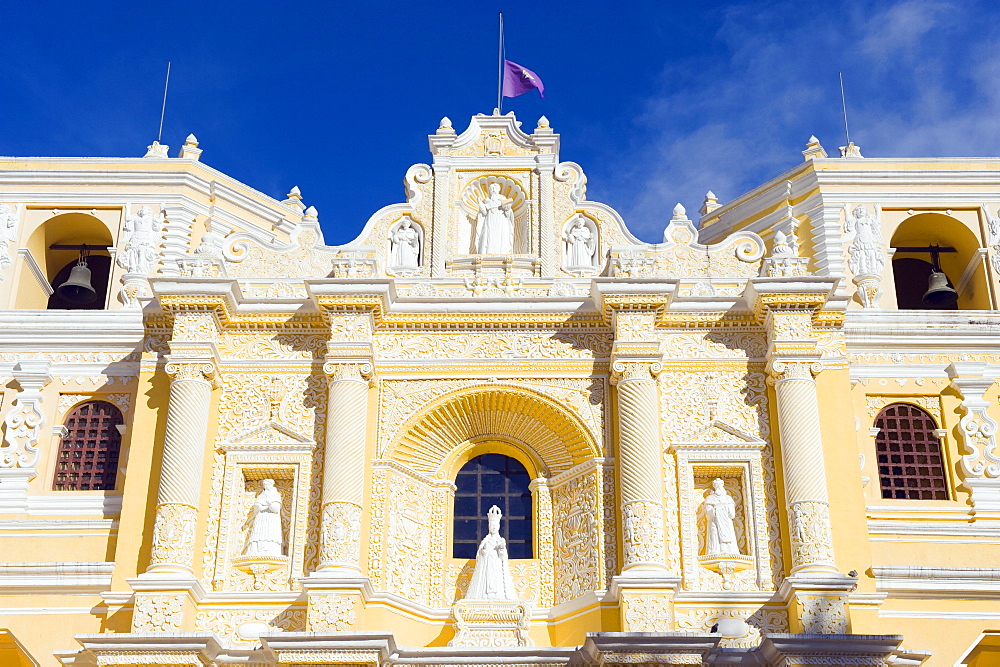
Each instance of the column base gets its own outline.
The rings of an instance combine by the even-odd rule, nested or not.
[[[790,598],[789,619],[795,631],[811,634],[847,634],[850,626],[849,610],[847,602],[849,593],[855,588],[858,579],[835,572],[822,577],[819,573],[809,573],[808,575],[794,574],[783,581],[779,593],[786,598]]]
[[[373,595],[373,589],[369,578],[355,572],[353,577],[346,576],[344,572],[329,573],[325,571],[318,571],[299,579],[307,598],[307,626],[310,632],[343,632],[362,626],[361,619],[366,602]]]
[[[160,571],[144,573],[138,577],[126,580],[135,592],[133,597],[134,605],[131,628],[134,633],[160,632],[173,633],[193,630],[195,614],[199,603],[205,596],[205,591],[201,584],[192,574]]]
[[[34,468],[10,468],[0,470],[0,513],[26,513],[28,509],[27,493],[29,481],[38,475]]]

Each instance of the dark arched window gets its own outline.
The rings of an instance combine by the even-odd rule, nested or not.
[[[499,454],[484,454],[470,460],[457,474],[454,514],[453,557],[458,558],[475,558],[478,545],[488,531],[487,513],[491,506],[497,505],[503,513],[500,532],[507,542],[508,556],[512,559],[528,559],[533,557],[532,538],[532,500],[529,488],[530,477],[524,466],[515,459]]]
[[[929,414],[916,406],[896,402],[885,407],[876,418],[874,426],[879,429],[876,438],[876,445],[882,498],[907,499],[948,500],[948,494],[944,464],[940,443],[936,433],[937,425]]]
[[[123,424],[123,417],[119,409],[110,403],[103,401],[89,401],[78,405],[69,414],[65,422],[66,432],[61,442],[57,458],[53,483],[53,490],[114,490],[117,473],[121,436],[117,426]]]

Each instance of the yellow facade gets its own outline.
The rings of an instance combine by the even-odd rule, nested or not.
[[[97,159],[0,158],[0,292],[3,440],[0,444],[0,659],[10,664],[364,664],[994,664],[1000,618],[1000,452],[996,445],[1000,247],[1000,161],[831,158],[812,141],[801,165],[722,207],[708,197],[697,228],[682,207],[664,207],[664,242],[640,243],[611,207],[587,200],[584,171],[559,157],[559,139],[543,117],[531,135],[511,115],[475,117],[460,135],[446,118],[429,140],[433,161],[407,170],[406,201],[377,210],[354,242],[324,246],[315,208],[306,208],[297,189],[278,202],[204,165],[193,136],[177,158]],[[509,456],[528,474],[531,557],[508,560],[517,599],[466,599],[476,560],[456,557],[460,474],[484,455]],[[121,450],[101,490],[75,490],[73,445],[86,457],[81,408],[96,402],[120,417]],[[280,496],[280,552],[255,552],[256,508],[269,479]],[[85,309],[66,309],[64,284],[80,253],[83,245],[96,294]],[[933,255],[954,289],[955,309],[927,309],[921,303]],[[486,240],[493,194],[510,238]],[[733,518],[720,524],[708,508],[727,495]]]

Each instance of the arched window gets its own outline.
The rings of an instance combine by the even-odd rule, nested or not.
[[[78,405],[70,412],[65,421],[66,433],[62,439],[57,457],[53,485],[53,490],[114,490],[117,473],[121,436],[117,426],[123,424],[123,417],[118,408],[106,401],[89,401]]]
[[[454,558],[475,558],[478,545],[488,531],[487,512],[492,505],[497,505],[503,513],[500,532],[507,542],[508,556],[512,559],[528,559],[533,557],[532,536],[532,500],[529,488],[530,477],[524,466],[515,459],[499,454],[484,454],[470,460],[459,472],[456,478],[456,490],[454,511],[453,554]]]
[[[887,405],[877,416],[874,425],[878,430],[876,444],[882,498],[905,499],[948,500],[948,494],[944,463],[939,440],[936,434],[937,425],[929,414],[916,406],[901,403]]]

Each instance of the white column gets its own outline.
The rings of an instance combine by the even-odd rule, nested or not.
[[[829,511],[829,506],[816,386],[813,376],[824,368],[821,363],[812,358],[800,359],[772,359],[770,370],[775,390],[785,495],[791,535],[793,574],[821,573],[827,575],[836,571],[833,555]]]
[[[200,500],[204,453],[215,364],[209,359],[182,359],[169,359],[165,371],[172,377],[162,455],[151,558],[147,572],[191,574],[192,570],[198,504]]]
[[[634,574],[648,573],[662,575],[666,569],[663,526],[664,521],[662,471],[659,441],[659,419],[658,390],[654,377],[661,367],[660,362],[638,361],[615,361],[612,367],[613,373],[612,382],[617,386],[619,488],[621,501],[624,556],[623,572]]]
[[[324,366],[324,370],[329,376],[328,405],[322,489],[322,532],[320,566],[321,571],[341,571],[352,576],[361,574],[360,559],[361,518],[365,481],[369,378],[373,370],[372,364],[330,360]]]

